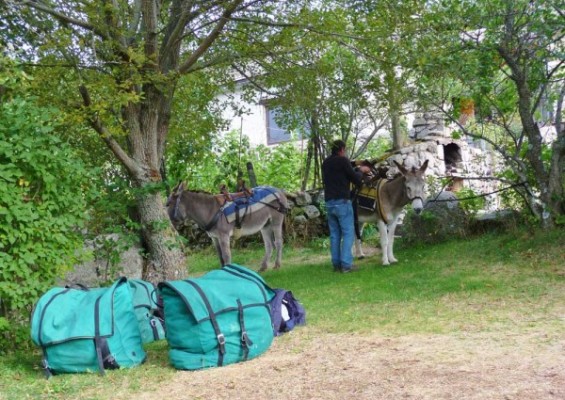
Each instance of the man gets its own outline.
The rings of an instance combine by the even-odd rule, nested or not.
[[[353,263],[352,247],[355,238],[354,227],[354,217],[350,194],[350,183],[357,185],[361,184],[362,173],[370,172],[369,166],[359,166],[359,173],[354,170],[345,152],[345,141],[337,140],[331,144],[331,155],[324,160],[322,167],[325,200],[330,236],[331,257],[334,270],[346,273],[356,269]]]

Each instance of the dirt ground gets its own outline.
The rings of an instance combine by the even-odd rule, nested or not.
[[[299,327],[283,336],[275,339],[270,349],[258,358],[234,365],[191,372],[181,371],[159,389],[159,398],[170,400],[175,399],[341,399],[485,399],[522,400],[565,399],[565,337],[545,331],[540,327],[532,327],[528,332],[512,333],[462,333],[447,335],[413,335],[397,337],[385,337],[377,335],[320,334],[308,327]],[[136,397],[142,399],[154,399],[156,393],[146,393],[147,397]]]

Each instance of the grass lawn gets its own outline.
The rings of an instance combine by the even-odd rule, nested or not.
[[[290,289],[306,308],[309,332],[317,334],[377,333],[385,336],[484,333],[510,330],[521,334],[540,322],[552,337],[565,336],[565,231],[561,229],[547,232],[530,232],[523,230],[501,235],[492,234],[466,240],[449,242],[432,246],[403,248],[399,239],[396,255],[400,262],[394,266],[381,267],[379,254],[357,261],[361,271],[345,275],[332,272],[326,240],[320,240],[307,247],[287,246],[284,251],[282,270],[269,270],[262,275],[271,286]],[[97,399],[126,398],[126,392],[133,398],[147,388],[165,384],[177,372],[168,365],[166,341],[147,345],[148,360],[143,366],[129,370],[109,371],[104,378],[94,374],[64,375],[45,380],[39,367],[40,353],[20,353],[0,358],[0,399]],[[217,267],[217,259],[211,249],[189,255],[190,275],[197,276]],[[262,253],[262,248],[251,245],[233,250],[235,263],[258,269]]]

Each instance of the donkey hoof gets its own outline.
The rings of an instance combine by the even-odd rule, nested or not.
[[[259,272],[264,272],[268,269],[267,268],[266,266],[262,266],[258,271]]]
[[[280,269],[281,266],[279,265],[275,265],[274,268],[276,270]]]

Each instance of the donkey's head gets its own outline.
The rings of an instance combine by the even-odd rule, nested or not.
[[[167,200],[166,205],[169,217],[175,228],[178,229],[183,223],[185,218],[183,210],[181,203],[182,194],[185,189],[185,185],[183,182],[179,182],[172,191]]]
[[[423,210],[423,200],[425,196],[425,192],[424,190],[425,186],[424,173],[428,166],[428,160],[426,160],[420,168],[412,167],[411,169],[407,169],[395,161],[394,162],[405,179],[405,193],[407,197],[412,204],[414,211],[418,214]]]

